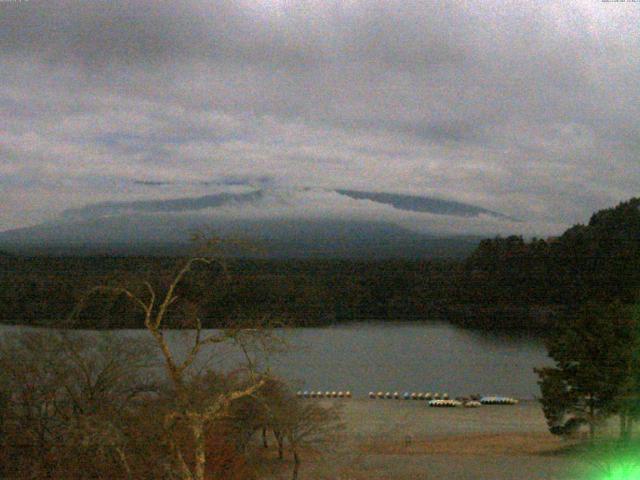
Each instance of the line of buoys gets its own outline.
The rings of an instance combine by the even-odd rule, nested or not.
[[[457,405],[463,405],[471,408],[480,406],[484,404],[489,405],[493,404],[498,405],[513,405],[518,403],[517,399],[511,397],[495,396],[482,396],[475,394],[468,397],[458,397],[451,399],[448,393],[430,392],[425,393],[419,392],[404,392],[400,394],[399,392],[378,392],[370,391],[367,396],[371,399],[389,399],[418,400],[446,402],[453,402]],[[444,406],[451,406],[448,404],[441,404]],[[438,402],[437,406],[441,406]]]
[[[514,405],[519,403],[518,400],[512,397],[500,396],[488,396],[472,395],[468,397],[457,397],[451,400],[448,393],[415,392],[381,391],[371,391],[367,394],[370,399],[419,400],[424,400],[428,402],[429,406],[455,406],[462,405],[469,408],[478,407],[482,405]],[[300,390],[296,392],[296,396],[302,398],[352,398],[352,391],[330,391]]]
[[[296,396],[300,398],[352,398],[352,394],[351,391],[310,391],[307,390],[303,391],[297,391]]]
[[[442,394],[438,393],[433,394],[429,392],[426,393],[422,392],[406,392],[401,393],[396,391],[394,392],[373,391],[369,391],[367,396],[371,399],[385,399],[424,400],[443,399],[448,400],[450,396],[446,393]]]
[[[495,396],[486,396],[479,399],[480,403],[484,405],[514,405],[518,403],[518,400],[511,397]]]

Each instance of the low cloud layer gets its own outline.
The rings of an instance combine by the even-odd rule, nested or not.
[[[50,220],[65,210],[100,201],[143,200],[207,195],[220,186],[267,185],[282,189],[307,187],[423,195],[468,203],[524,220],[513,226],[515,233],[544,233],[587,220],[591,212],[637,195],[640,182],[640,55],[640,4],[598,2],[593,0],[497,2],[219,0],[213,1],[117,0],[113,1],[33,0],[26,2],[0,2],[0,159],[0,231]]]

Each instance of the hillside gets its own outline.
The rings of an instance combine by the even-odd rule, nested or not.
[[[468,293],[470,302],[489,307],[501,306],[494,317],[507,310],[534,312],[558,312],[563,308],[589,301],[610,302],[617,299],[625,303],[637,301],[640,294],[640,199],[633,198],[612,208],[605,209],[594,213],[587,224],[578,224],[570,228],[558,237],[545,240],[537,239],[527,242],[521,237],[515,236],[483,240],[475,251],[465,263],[464,288]],[[475,318],[465,318],[468,323],[490,323],[496,319],[487,318],[480,320],[475,313]]]

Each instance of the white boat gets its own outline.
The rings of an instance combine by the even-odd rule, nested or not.
[[[463,403],[456,400],[452,400],[448,399],[448,400],[441,399],[439,400],[432,400],[427,403],[431,407],[457,407],[461,405]]]

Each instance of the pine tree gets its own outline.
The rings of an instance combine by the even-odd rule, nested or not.
[[[575,314],[564,320],[547,342],[548,353],[555,362],[556,366],[537,369],[542,396],[541,401],[552,434],[559,432],[567,420],[574,419],[585,421],[590,427],[590,437],[594,436],[597,425],[613,413],[622,413],[625,417],[635,413],[626,401],[637,387],[633,377],[637,374],[636,361],[638,338],[634,319],[630,309],[618,302],[607,305],[590,303],[579,308]]]

